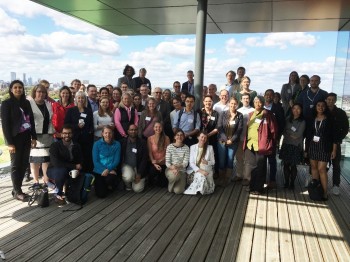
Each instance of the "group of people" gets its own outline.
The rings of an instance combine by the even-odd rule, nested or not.
[[[39,185],[39,170],[41,169],[44,183],[54,185],[56,202],[64,204],[64,186],[71,170],[77,170],[81,173],[92,173],[95,177],[95,192],[98,197],[104,198],[112,191],[123,188],[141,193],[146,186],[167,187],[168,191],[177,194],[212,194],[216,186],[226,187],[231,181],[240,181],[253,194],[263,194],[265,182],[270,189],[276,188],[277,152],[282,160],[286,188],[293,188],[297,172],[296,166],[304,161],[305,153],[310,160],[312,177],[321,181],[324,192],[324,199],[327,199],[327,163],[331,161],[333,165],[333,193],[339,194],[340,170],[340,145],[349,128],[348,120],[344,111],[336,107],[336,94],[327,92],[319,88],[321,78],[315,75],[310,78],[305,75],[300,77],[296,71],[291,73],[287,84],[283,85],[280,94],[271,89],[265,90],[263,97],[250,89],[251,79],[245,75],[245,67],[238,67],[237,74],[231,70],[226,74],[227,84],[218,92],[215,83],[203,88],[203,108],[195,110],[194,81],[193,71],[187,71],[187,81],[181,85],[179,81],[173,82],[173,91],[156,87],[152,89],[144,68],[140,69],[138,77],[133,78],[136,70],[127,64],[116,87],[108,85],[99,89],[91,84],[85,88],[78,79],[73,80],[70,87],[65,86],[59,89],[59,101],[52,100],[48,95],[49,81],[43,80],[34,87],[29,96],[25,96],[23,83],[18,80],[13,81],[9,88],[10,99],[3,101],[1,114],[3,131],[11,156],[11,175],[13,186],[12,194],[15,199],[25,201],[27,196],[22,190],[22,182],[29,167],[34,179],[34,187]],[[279,146],[282,135],[283,141],[279,151]],[[267,163],[270,167],[267,175]]]

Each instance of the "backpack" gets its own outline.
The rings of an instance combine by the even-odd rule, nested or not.
[[[81,205],[80,210],[86,202],[87,202],[89,193],[90,193],[92,185],[93,185],[95,177],[92,174],[88,173],[81,173],[78,177],[74,178],[69,177],[66,183],[66,193],[65,191],[66,198],[69,203],[74,203],[80,205]]]
[[[319,180],[314,179],[309,183],[308,187],[308,191],[310,199],[316,201],[322,201],[323,197],[323,189],[321,184]]]

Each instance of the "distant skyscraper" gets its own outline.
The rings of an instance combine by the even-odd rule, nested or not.
[[[17,80],[16,79],[16,72],[11,72],[11,81]]]
[[[26,73],[23,73],[23,82],[26,87],[27,84]]]
[[[33,85],[32,77],[29,77],[28,80],[28,85],[31,86]]]

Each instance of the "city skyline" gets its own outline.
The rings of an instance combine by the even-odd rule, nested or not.
[[[174,81],[186,82],[186,72],[194,69],[195,35],[151,36],[138,36],[126,37],[117,36],[86,23],[42,6],[30,1],[14,0],[0,0],[0,20],[4,26],[0,31],[0,39],[8,44],[0,51],[6,66],[0,69],[0,78],[6,81],[11,72],[16,72],[18,76],[25,73],[33,79],[46,79],[53,83],[59,83],[63,81],[67,84],[76,78],[101,86],[111,83],[115,86],[126,64],[132,65],[138,73],[139,68],[145,67],[148,71],[147,76],[151,81],[153,86],[167,87],[171,88]],[[204,86],[214,82],[219,88],[226,83],[225,75],[228,70],[235,70],[240,66],[246,67],[248,76],[252,79],[251,88],[260,92],[270,87],[280,92],[282,84],[286,83],[290,72],[295,70],[300,74],[318,74],[322,77],[321,88],[331,91],[337,39],[337,32],[297,32],[295,33],[248,34],[229,34],[207,35],[204,77]]]

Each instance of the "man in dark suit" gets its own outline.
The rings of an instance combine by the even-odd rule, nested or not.
[[[192,70],[189,70],[187,73],[187,75],[188,81],[183,83],[182,86],[181,92],[184,92],[194,95],[194,74]]]

